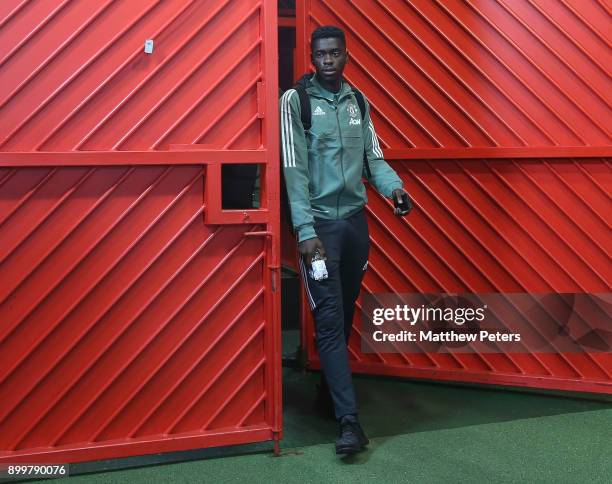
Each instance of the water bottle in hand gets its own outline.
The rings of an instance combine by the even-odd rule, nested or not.
[[[318,249],[314,253],[311,264],[311,268],[309,274],[311,278],[317,281],[323,280],[328,278],[328,273],[326,268],[325,261],[322,257]]]

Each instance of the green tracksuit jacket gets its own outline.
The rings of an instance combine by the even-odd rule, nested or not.
[[[385,161],[369,113],[369,105],[366,100],[366,112],[363,120],[356,100],[351,88],[344,81],[338,94],[323,89],[314,76],[306,89],[311,101],[311,129],[305,133],[302,122],[299,96],[293,88],[285,92],[280,101],[281,133],[281,156],[293,223],[299,242],[316,237],[314,226],[314,217],[325,219],[344,219],[359,211],[368,202],[362,179],[365,174],[363,159],[364,148],[367,155],[372,176],[369,180],[380,193],[391,198],[392,190],[403,187],[401,179]]]

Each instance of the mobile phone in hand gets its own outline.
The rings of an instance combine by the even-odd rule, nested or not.
[[[398,197],[394,196],[393,199],[395,208],[400,209],[400,215],[405,215],[409,213],[412,209],[412,204],[406,192],[403,192],[401,196],[398,201]]]

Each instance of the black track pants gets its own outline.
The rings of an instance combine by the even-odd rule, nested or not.
[[[333,401],[337,418],[350,413],[357,413],[357,408],[350,370],[347,345],[349,340],[356,300],[359,294],[362,279],[367,267],[369,244],[369,235],[365,214],[363,210],[346,219],[336,220],[315,220],[315,231],[326,249],[328,279],[317,281],[310,278],[302,260],[301,265],[307,296],[315,322],[317,347],[324,374],[328,383]]]

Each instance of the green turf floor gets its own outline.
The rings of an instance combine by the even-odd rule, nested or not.
[[[497,482],[612,483],[612,406],[610,402],[557,396],[358,376],[355,381],[361,407],[361,420],[372,441],[369,451],[350,458],[340,459],[334,455],[332,443],[336,435],[336,424],[314,410],[314,385],[318,380],[317,374],[284,369],[284,435],[281,457],[273,457],[269,443],[222,450],[225,456],[201,458],[186,462],[160,464],[126,470],[73,476],[64,481],[72,483],[155,483],[159,482],[242,483],[318,483]],[[138,458],[111,462],[108,468],[127,463],[141,465],[152,460]],[[193,459],[198,453],[181,454],[183,459]],[[74,467],[83,472],[87,467]]]

